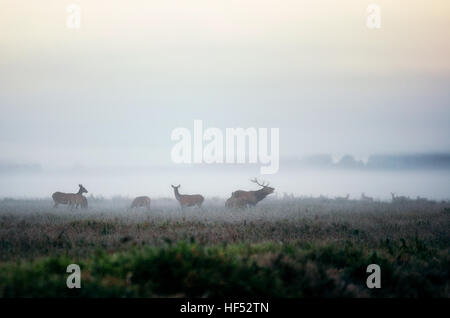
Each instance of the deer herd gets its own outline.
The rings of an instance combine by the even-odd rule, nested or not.
[[[256,178],[250,181],[262,187],[261,189],[256,191],[248,191],[238,190],[232,193],[231,197],[226,202],[226,207],[231,207],[240,208],[254,206],[268,195],[274,192],[274,188],[270,187],[265,183],[260,183]],[[71,209],[80,207],[83,208],[88,208],[87,198],[82,194],[89,192],[79,183],[79,191],[76,193],[70,193],[56,192],[52,195],[55,209],[60,204],[68,205]],[[180,186],[171,185],[174,191],[175,198],[179,203],[182,208],[195,206],[201,208],[205,198],[199,194],[194,194],[190,195],[184,194],[180,194],[179,190]],[[150,205],[151,199],[147,196],[138,196],[133,200],[130,208],[134,208],[145,207],[146,209],[150,209]]]
[[[261,183],[255,178],[250,181],[261,187],[260,189],[255,191],[250,191],[238,190],[231,193],[231,197],[226,200],[225,207],[230,208],[243,208],[252,207],[269,195],[273,193],[275,189],[269,186],[269,183]],[[57,192],[53,193],[52,198],[54,202],[54,207],[57,208],[59,204],[68,205],[71,209],[80,207],[81,208],[88,208],[88,203],[87,198],[82,193],[89,193],[80,183],[78,193],[69,193]],[[174,191],[174,196],[182,208],[191,207],[195,206],[196,207],[201,208],[205,198],[199,194],[180,194],[179,190],[180,186],[171,185]],[[139,196],[134,198],[130,207],[131,209],[136,208],[143,207],[149,210],[151,201],[150,197],[146,196]],[[392,203],[404,203],[412,200],[403,196],[397,196],[392,192]],[[364,192],[363,192],[360,199],[361,201],[370,202],[374,201],[373,197],[366,196]],[[348,194],[344,197],[335,197],[335,201],[341,202],[349,200],[350,195]],[[321,195],[318,199],[329,201],[329,199]],[[416,199],[424,201],[428,199],[420,198]]]

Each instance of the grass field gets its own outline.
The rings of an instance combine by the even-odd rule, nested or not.
[[[448,202],[424,202],[414,201],[401,203],[322,200],[310,198],[267,199],[255,208],[244,210],[226,210],[221,199],[208,200],[202,209],[179,209],[175,201],[170,199],[153,200],[151,211],[126,209],[131,201],[121,198],[105,200],[90,200],[88,210],[71,210],[64,206],[54,209],[50,200],[0,200],[0,297],[155,297],[264,295],[282,297],[450,297],[450,206]],[[67,266],[73,262],[81,266],[81,289],[66,288]],[[366,287],[367,266],[374,263],[381,266],[381,289],[370,289]]]

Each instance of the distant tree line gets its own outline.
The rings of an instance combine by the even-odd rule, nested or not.
[[[348,154],[344,156],[337,161],[333,161],[332,156],[328,154],[307,156],[305,157],[294,159],[285,159],[284,162],[287,166],[291,166],[325,168],[360,169],[368,170],[371,169],[402,170],[417,169],[450,169],[450,153],[430,153],[426,154],[414,154],[392,155],[371,155],[366,162],[354,158],[354,156]]]

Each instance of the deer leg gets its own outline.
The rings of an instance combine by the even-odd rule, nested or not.
[[[180,208],[181,214],[181,216],[184,222],[185,216],[185,208],[187,208],[183,205],[182,204]]]

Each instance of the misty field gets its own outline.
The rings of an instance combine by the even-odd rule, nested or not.
[[[153,199],[151,209],[128,209],[131,201],[125,198],[99,199],[90,198],[88,209],[70,209],[64,206],[54,209],[50,200],[21,200],[5,199],[0,202],[0,297],[176,297],[189,296],[202,297],[251,295],[285,297],[450,297],[450,206],[448,202],[411,201],[399,203],[303,198],[265,199],[255,208],[240,210],[230,210],[223,207],[224,200],[208,198],[202,209],[192,208],[181,210],[174,199]],[[81,289],[66,288],[67,266],[73,263],[81,266]],[[366,285],[368,264],[378,264],[381,269],[381,289],[369,289]]]

